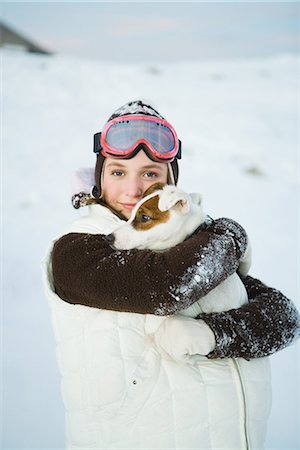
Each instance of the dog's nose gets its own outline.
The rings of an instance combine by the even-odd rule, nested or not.
[[[104,235],[104,239],[110,244],[113,244],[115,240],[115,237],[113,233],[109,234],[105,236]]]

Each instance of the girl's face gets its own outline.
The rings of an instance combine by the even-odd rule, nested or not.
[[[168,167],[166,163],[153,162],[143,151],[139,151],[137,155],[130,159],[126,160],[125,159],[119,160],[107,157],[104,163],[102,188],[103,198],[108,205],[127,219],[130,217],[131,211],[137,202],[142,198],[144,193],[150,186],[156,182],[167,183],[168,173]]]

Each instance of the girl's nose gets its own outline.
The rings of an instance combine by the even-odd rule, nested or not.
[[[130,180],[128,180],[128,182],[126,192],[128,196],[129,197],[134,198],[138,198],[142,197],[144,190],[144,186],[142,181],[138,178],[134,178]]]

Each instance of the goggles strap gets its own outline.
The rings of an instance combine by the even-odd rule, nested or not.
[[[178,151],[175,157],[175,158],[180,159],[181,159],[181,140],[178,139],[178,145],[179,143]]]
[[[101,132],[97,132],[99,133],[94,134],[94,147],[93,152],[97,154],[99,154],[101,150],[101,146],[100,142],[101,136]]]

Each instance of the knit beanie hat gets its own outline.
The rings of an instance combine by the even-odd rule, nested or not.
[[[115,118],[120,116],[137,114],[142,115],[147,115],[157,117],[161,119],[165,119],[162,115],[150,105],[146,104],[141,100],[136,100],[127,103],[116,110],[109,118],[107,122]],[[105,158],[100,152],[97,156],[95,171],[95,185],[92,191],[92,194],[94,197],[99,199],[101,196],[101,183],[103,166]],[[177,157],[170,163],[168,163],[169,175],[170,184],[174,183],[176,185],[178,181],[179,170],[178,166]]]

